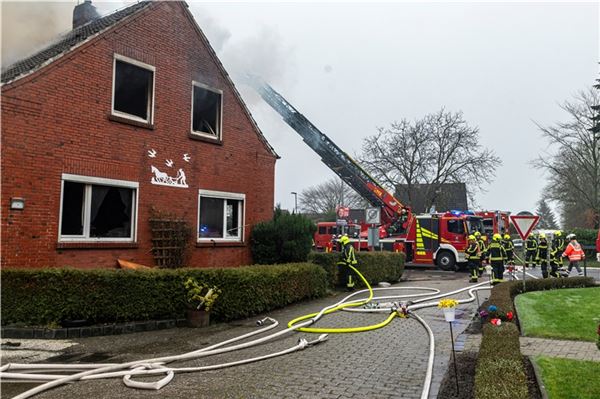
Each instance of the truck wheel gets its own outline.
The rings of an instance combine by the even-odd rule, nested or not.
[[[451,252],[447,251],[442,251],[437,255],[436,259],[436,263],[439,268],[445,271],[455,271],[455,267],[456,261],[454,256]]]

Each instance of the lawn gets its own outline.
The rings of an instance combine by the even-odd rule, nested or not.
[[[597,321],[593,320],[600,318],[600,288],[587,288],[563,289],[531,292],[519,295],[514,299],[523,335],[571,340],[596,341]]]
[[[550,399],[595,399],[600,398],[600,362],[584,361],[557,358],[553,358],[540,356],[533,359],[535,363],[539,366],[543,383]]]

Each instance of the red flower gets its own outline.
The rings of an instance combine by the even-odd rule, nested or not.
[[[511,311],[507,312],[506,316],[508,321],[512,321],[513,317],[514,317],[513,312],[509,312]]]

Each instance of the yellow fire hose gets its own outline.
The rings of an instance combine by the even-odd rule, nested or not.
[[[374,325],[354,327],[342,328],[319,328],[305,327],[299,328],[295,331],[299,331],[311,333],[350,333],[363,332],[378,329],[384,327],[390,323],[398,314],[395,310],[382,322]],[[348,307],[354,307],[361,306],[371,301],[373,297],[373,291],[371,286],[361,273],[355,268],[349,265],[349,266],[360,278],[365,284],[369,291],[369,295],[367,299],[357,302],[353,302],[343,303],[336,306],[323,312],[318,312],[304,315],[292,320],[288,324],[288,328],[290,328],[295,324],[299,322],[316,316],[320,314],[329,314]]]

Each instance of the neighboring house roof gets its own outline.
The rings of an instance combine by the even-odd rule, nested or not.
[[[468,210],[467,192],[465,183],[447,183],[441,185],[438,189],[439,191],[436,196],[434,203],[437,212],[441,212],[451,210]],[[430,198],[434,195],[434,186],[427,184],[419,184],[413,185],[410,195],[411,201],[409,199],[408,186],[404,184],[400,184],[396,186],[395,197],[403,203],[410,206],[414,213],[429,212],[428,206],[431,202]]]
[[[1,75],[1,84],[7,84],[19,79],[53,62],[76,48],[92,37],[99,35],[120,22],[146,8],[156,1],[146,0],[135,4],[90,22],[72,30],[59,38],[55,43],[40,51],[5,68]],[[243,110],[246,114],[257,133],[258,137],[270,154],[279,159],[279,157],[258,126],[230,77],[204,34],[189,11],[186,3],[182,1],[186,13],[201,39],[205,41],[213,59],[231,86],[236,97],[239,101]]]
[[[151,1],[144,1],[89,22],[72,30],[59,38],[58,41],[46,48],[34,54],[7,67],[1,74],[1,82],[6,83],[21,77],[29,73],[34,71],[68,52],[89,38],[113,26],[127,17],[136,13],[151,4]]]

